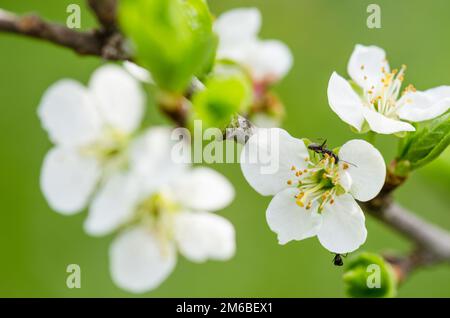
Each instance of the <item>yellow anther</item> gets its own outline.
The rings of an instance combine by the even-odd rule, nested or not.
[[[300,200],[296,200],[296,204],[301,207],[304,207],[304,203]]]
[[[288,185],[292,185],[292,180],[288,180],[287,183]]]
[[[343,168],[344,170],[349,168],[349,165],[347,163],[343,163]]]
[[[296,168],[297,167],[293,166],[291,168],[292,171],[296,170]]]

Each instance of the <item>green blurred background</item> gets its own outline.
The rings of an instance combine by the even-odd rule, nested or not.
[[[107,251],[112,237],[94,238],[87,236],[81,228],[86,212],[70,217],[64,217],[52,211],[44,200],[39,187],[40,168],[44,155],[51,145],[37,118],[36,108],[45,89],[54,82],[64,77],[74,78],[86,83],[91,73],[103,61],[92,57],[79,57],[69,50],[31,39],[0,33],[0,145],[0,296],[21,297],[101,297],[130,296],[113,284],[109,276]],[[373,0],[209,0],[211,8],[215,15],[238,6],[258,6],[263,14],[262,37],[281,39],[289,45],[295,56],[295,65],[289,75],[275,89],[286,103],[288,114],[284,125],[295,137],[328,138],[330,146],[336,146],[355,136],[349,130],[328,107],[326,93],[328,78],[334,70],[346,75],[346,64],[355,44],[375,44],[387,49],[391,66],[408,65],[407,81],[422,89],[450,83],[450,0],[376,0],[382,9],[382,29],[366,28],[367,6]],[[216,166],[235,184],[237,196],[233,204],[221,213],[235,224],[237,235],[237,253],[233,260],[226,262],[209,262],[201,265],[190,263],[181,257],[173,274],[156,290],[142,295],[148,297],[336,297],[343,296],[342,269],[331,265],[332,256],[314,239],[278,246],[275,234],[270,231],[265,220],[265,210],[270,198],[260,196],[244,181],[238,164]],[[396,194],[399,201],[423,217],[450,230],[450,170],[448,157],[414,174]],[[63,23],[67,17],[66,8],[69,3],[78,3],[82,8],[82,28],[86,29],[96,25],[83,0],[0,0],[0,7],[20,13],[34,11],[49,19]],[[450,268],[442,265],[415,273],[401,288],[399,296],[450,297]],[[368,217],[368,240],[361,250],[382,251],[389,249],[408,251],[409,243],[382,225]],[[66,284],[66,266],[72,263],[80,264],[82,274],[82,289],[67,289]],[[395,153],[395,141],[392,136],[377,139],[377,144],[388,161]],[[150,105],[149,122],[159,123],[164,120]]]

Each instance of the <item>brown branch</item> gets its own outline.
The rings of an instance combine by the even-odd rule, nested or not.
[[[46,21],[35,15],[29,15],[19,16],[1,9],[0,10],[0,32],[8,32],[27,36],[43,40],[65,47],[69,48],[81,55],[95,55],[110,60],[121,60],[130,59],[130,55],[125,48],[124,41],[122,37],[119,33],[107,34],[97,31],[81,32],[70,29],[64,26]]]
[[[8,32],[27,36],[47,41],[65,47],[69,48],[82,55],[92,55],[111,60],[126,60],[132,58],[125,45],[124,37],[117,31],[116,15],[117,0],[87,0],[102,27],[100,30],[94,30],[87,32],[79,32],[57,24],[46,21],[35,15],[18,16],[0,9],[0,32]],[[401,257],[386,257],[397,270],[402,281],[414,270],[422,267],[450,261],[450,234],[446,231],[423,220],[392,201],[392,192],[405,181],[405,177],[400,177],[394,174],[392,169],[388,169],[387,179],[383,188],[379,195],[371,201],[361,204],[365,209],[365,211],[415,243],[415,248],[409,255]],[[225,133],[225,139],[233,139],[240,143],[245,143],[254,132],[255,128],[246,118],[238,116],[231,124]],[[185,103],[175,103],[171,101],[169,106],[177,107],[163,107],[163,111],[179,125],[185,125],[186,115]]]
[[[415,246],[410,254],[405,256],[387,256],[386,259],[393,265],[397,272],[399,280],[402,281],[416,269],[441,263],[450,263],[450,233],[447,231],[420,218],[408,210],[398,204],[393,202],[392,197],[392,192],[406,180],[404,177],[395,176],[391,169],[388,169],[387,178],[382,190],[378,196],[370,201],[361,204],[366,212],[385,224],[415,244]]]
[[[117,31],[117,0],[88,0],[89,5],[95,14],[99,22],[102,26],[105,32],[111,33]]]

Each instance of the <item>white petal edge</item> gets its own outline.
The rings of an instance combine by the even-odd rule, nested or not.
[[[199,167],[188,171],[178,178],[171,187],[175,197],[184,207],[195,210],[214,211],[222,209],[231,203],[234,198],[235,192],[232,184],[221,174],[212,169],[203,167]]]
[[[309,157],[308,151],[302,140],[292,137],[289,133],[282,129],[276,128],[260,128],[249,139],[243,148],[241,153],[240,160],[241,169],[246,180],[256,191],[262,195],[273,195],[288,187],[287,182],[295,176],[295,172],[291,171],[291,167],[294,166],[298,169],[304,169],[307,165],[305,159]]]
[[[426,90],[424,93],[431,97],[432,100],[436,102],[437,101],[450,98],[450,86],[444,85]]]
[[[123,67],[133,76],[140,81],[146,83],[153,84],[155,83],[153,78],[150,72],[146,69],[132,62],[128,61],[124,61],[123,63]]]
[[[386,53],[382,48],[375,46],[365,46],[357,44],[354,49],[350,58],[347,68],[348,73],[354,82],[358,84],[361,88],[370,89],[374,86],[374,92],[382,85],[381,80],[383,76],[382,68],[384,68],[386,72],[389,72],[389,65],[386,59]]]
[[[398,114],[401,119],[407,120],[413,122],[417,122],[429,120],[438,117],[447,111],[450,106],[450,97],[445,97],[444,93],[445,89],[436,90],[434,93],[420,92],[412,92],[404,95],[398,102],[405,104],[398,110]]]
[[[79,83],[73,80],[65,79],[57,82],[48,88],[44,94],[38,109],[38,115],[45,130],[49,133],[49,137],[55,144],[67,146],[83,145],[92,142],[100,135],[102,126],[102,121],[94,104],[88,93],[87,89]]]
[[[138,81],[124,69],[116,65],[106,65],[97,69],[93,74],[89,83],[89,91],[96,99],[99,110],[104,120],[113,128],[123,132],[130,133],[137,129],[143,116],[145,103],[145,95],[143,90]]]
[[[363,140],[355,139],[347,142],[340,148],[338,156],[340,160],[348,162],[348,168],[344,171],[349,174],[351,178],[351,185],[350,192],[357,200],[365,202],[375,197],[380,192],[383,185],[384,185],[386,174],[386,166],[382,155],[373,145]]]
[[[317,212],[317,204],[315,204],[308,210],[297,205],[295,197],[298,193],[298,189],[290,188],[282,191],[274,196],[267,209],[266,214],[266,219],[270,229],[278,235],[279,244],[283,245],[293,240],[302,240],[316,235],[321,223],[321,217]]]
[[[406,131],[415,131],[415,127],[406,122],[389,118],[371,109],[364,107],[363,110],[363,114],[369,125],[371,130],[377,133],[382,134],[393,134]]]
[[[322,212],[323,220],[317,236],[321,244],[328,250],[334,253],[343,254],[352,252],[359,248],[365,241],[367,237],[367,231],[365,225],[365,217],[363,212],[359,206],[349,194],[345,194],[335,198],[335,201],[332,205],[326,204]]]
[[[225,261],[231,258],[235,252],[235,233],[233,225],[226,219],[218,215],[206,212],[181,212],[175,219],[175,238],[179,251],[188,259],[196,263],[204,262],[209,259]]]
[[[136,207],[139,193],[138,188],[139,184],[128,174],[121,172],[110,177],[95,196],[90,207],[88,215],[84,223],[84,230],[90,235],[95,236],[99,236],[108,234],[129,220],[133,217],[134,209]]]
[[[291,52],[287,45],[280,41],[276,40],[265,40],[263,41],[256,41],[247,54],[245,63],[247,67],[249,67],[255,81],[261,81],[274,82],[284,77],[290,70],[293,64],[293,57]]]
[[[162,244],[155,235],[147,229],[142,227],[137,227],[122,233],[114,239],[110,247],[110,270],[112,278],[116,285],[125,290],[135,293],[140,293],[157,288],[170,274],[174,269],[176,262],[176,252],[172,243]]]
[[[335,72],[334,71],[329,80],[327,92],[329,104],[331,108],[339,117],[343,121],[360,131],[364,121],[362,100],[352,88],[348,81]]]
[[[225,12],[218,17],[214,24],[214,30],[219,36],[221,42],[220,45],[227,44],[233,45],[250,39],[256,37],[260,29],[262,20],[260,11],[256,8],[238,8]]]
[[[163,126],[155,126],[147,130],[132,142],[130,153],[130,163],[131,169],[135,175],[142,176],[142,180],[146,182],[141,185],[149,191],[154,188],[158,188],[172,182],[177,178],[184,173],[188,166],[189,156],[188,151],[179,154],[172,151],[177,142],[171,138],[172,131],[169,127]],[[183,155],[188,158],[182,158]]]
[[[100,176],[100,167],[95,159],[80,156],[75,150],[56,147],[48,152],[44,160],[41,172],[40,182],[42,191],[51,208],[62,214],[70,215],[82,210],[87,204]]]

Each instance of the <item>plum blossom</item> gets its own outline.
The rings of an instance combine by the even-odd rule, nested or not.
[[[124,70],[118,66],[112,65],[106,65],[97,69],[93,74],[87,87],[72,79],[64,79],[57,82],[47,89],[38,108],[38,115],[54,146],[47,154],[43,163],[40,182],[42,191],[50,206],[55,210],[63,214],[73,214],[83,209],[88,203],[98,184],[109,176],[113,175],[127,164],[127,150],[131,136],[138,129],[144,112],[145,96],[140,84]]]
[[[332,252],[341,254],[354,251],[365,242],[367,234],[363,212],[355,200],[368,201],[376,196],[384,184],[386,169],[382,155],[370,144],[362,140],[351,140],[344,144],[335,155],[320,155],[308,149],[303,140],[294,138],[283,129],[274,128],[270,129],[260,129],[248,140],[241,154],[241,169],[247,181],[260,195],[275,195],[266,210],[266,218],[269,226],[278,236],[279,244],[285,244],[293,240],[300,240],[315,236],[325,248]],[[264,172],[263,166],[268,163],[261,158],[276,158],[279,168],[273,173]],[[277,140],[277,147],[270,143]],[[252,156],[258,160],[249,160]],[[272,152],[276,151],[276,157]]]
[[[215,32],[219,35],[219,44],[216,58],[232,60],[247,68],[252,76],[255,83],[272,83],[277,81],[286,75],[292,66],[293,62],[293,57],[288,47],[280,41],[276,40],[261,40],[257,37],[261,27],[261,12],[256,8],[239,8],[227,12],[219,16],[215,22],[214,27]]]
[[[328,99],[331,108],[341,119],[359,131],[363,131],[368,128],[376,133],[385,134],[391,134],[416,130],[409,122],[418,122],[432,119],[446,112],[450,106],[450,86],[441,86],[424,91],[418,91],[411,85],[406,86],[402,92],[402,84],[405,76],[406,66],[402,66],[400,70],[395,69],[391,71],[384,50],[376,46],[370,46],[356,45],[348,64],[347,70],[353,82],[349,82],[335,72],[331,76],[328,87]]]
[[[191,168],[183,156],[173,152],[174,143],[171,139],[171,129],[164,127],[152,127],[136,140],[130,150],[131,166],[129,171],[110,178],[93,201],[84,225],[87,234],[98,236],[108,234],[114,231],[118,232],[110,247],[110,269],[113,280],[118,286],[128,291],[138,293],[156,288],[168,277],[175,267],[178,251],[189,260],[200,263],[210,259],[223,261],[233,257],[235,249],[235,233],[232,225],[227,219],[210,212],[225,208],[234,198],[234,189],[225,177],[211,169],[203,167]]]

